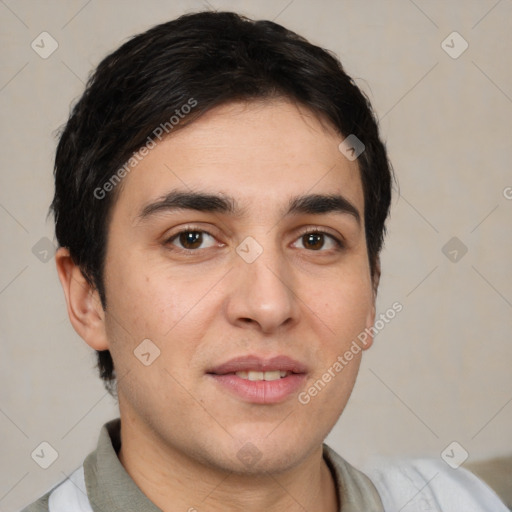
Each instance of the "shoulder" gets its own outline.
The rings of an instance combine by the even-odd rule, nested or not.
[[[25,507],[19,512],[49,512],[49,499],[50,495],[53,489],[44,495],[37,500]]]
[[[88,497],[84,477],[84,468],[81,466],[62,482],[53,488],[38,500],[27,507],[20,512],[93,512]]]
[[[493,490],[486,484],[471,472],[461,467],[454,469],[450,467],[442,460],[423,458],[419,459],[381,459],[372,463],[365,468],[365,472],[376,486],[384,505],[385,510],[393,510],[397,507],[404,512],[420,510],[463,510],[467,512],[485,512],[491,510],[495,512],[508,512],[508,509]]]

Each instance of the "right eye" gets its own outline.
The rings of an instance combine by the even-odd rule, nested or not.
[[[214,243],[206,247],[200,247],[205,241],[205,236],[215,240],[211,234],[201,229],[187,227],[174,234],[164,242],[166,245],[170,244],[184,251],[195,252],[199,249],[213,247]],[[178,242],[181,245],[177,245]]]

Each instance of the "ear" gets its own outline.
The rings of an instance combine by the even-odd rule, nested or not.
[[[377,297],[377,293],[381,275],[381,265],[380,256],[377,256],[375,264],[375,268],[374,273],[372,277],[372,283],[374,299],[374,304],[375,302]]]
[[[364,342],[363,351],[371,347],[373,343],[373,331],[372,329],[374,326],[376,314],[376,306],[377,292],[380,280],[381,272],[381,266],[380,257],[378,256],[375,263],[375,269],[372,278],[372,304],[366,320],[366,332],[368,336]]]
[[[55,257],[58,275],[66,298],[68,315],[75,330],[93,349],[101,351],[109,349],[105,327],[105,317],[97,289],[88,283],[81,270],[74,262],[67,248],[58,248]]]

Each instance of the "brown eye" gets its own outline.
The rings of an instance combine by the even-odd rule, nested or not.
[[[304,241],[304,245],[308,248],[314,249],[317,250],[322,248],[324,244],[323,235],[324,234],[318,233],[309,233],[303,236]]]
[[[195,230],[187,229],[181,231],[169,239],[167,243],[174,245],[181,249],[194,251],[201,248],[205,248],[210,247],[214,245],[213,243],[206,247],[201,247],[209,237],[213,241],[214,237],[205,231],[201,230]]]
[[[202,241],[202,233],[194,231],[190,231],[188,232],[184,232],[179,234],[178,238],[183,247],[187,249],[197,249],[201,245]]]
[[[311,251],[322,252],[328,252],[329,250],[333,250],[342,249],[344,246],[342,242],[334,236],[322,231],[318,230],[314,230],[305,233],[298,239],[301,240],[304,248]],[[326,242],[327,244],[327,248],[325,248]],[[328,246],[330,241],[330,247]]]

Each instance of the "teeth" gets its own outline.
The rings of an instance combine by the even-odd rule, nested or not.
[[[276,370],[274,371],[268,371],[264,372],[258,371],[240,371],[235,373],[240,378],[252,381],[262,381],[260,380],[271,381],[277,380],[283,378],[290,374],[292,372]]]

